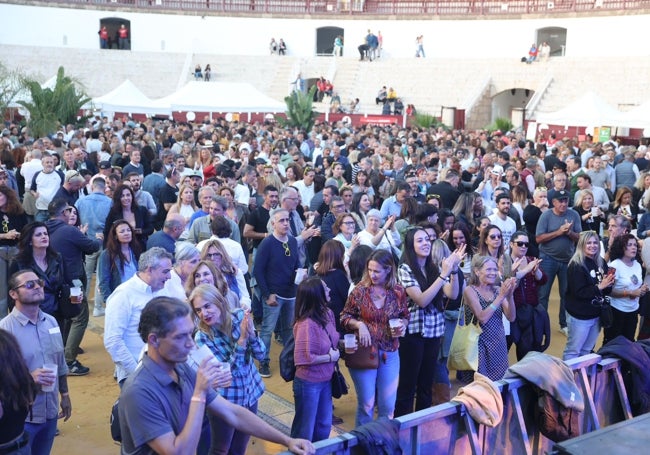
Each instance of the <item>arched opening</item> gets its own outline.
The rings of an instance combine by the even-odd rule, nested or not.
[[[534,94],[533,90],[525,88],[512,88],[499,93],[492,98],[492,115],[491,122],[498,118],[505,118],[510,120],[515,128],[519,128],[523,127],[526,116],[525,108]]]
[[[344,37],[344,29],[339,27],[321,27],[316,30],[316,55],[333,55],[334,43],[337,36]]]
[[[114,17],[100,19],[99,33],[99,43],[101,49],[112,49],[131,50],[131,31],[130,20]]]
[[[560,27],[548,27],[537,30],[537,43],[540,45],[545,42],[550,46],[550,56],[564,56],[566,49],[567,29]]]

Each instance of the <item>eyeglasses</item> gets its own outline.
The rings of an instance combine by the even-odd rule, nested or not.
[[[529,246],[529,242],[517,241],[518,242],[514,242],[517,246],[521,248],[523,247],[528,248]]]
[[[222,258],[222,257],[221,253],[217,253],[219,252],[215,253],[207,253],[206,256],[210,260],[218,258]]]
[[[332,209],[344,209],[345,207],[345,205],[344,204],[340,205],[337,204],[337,205],[332,206]]]
[[[287,242],[283,242],[282,245],[283,249],[284,247],[285,256],[289,257],[291,256],[291,252],[289,246]]]
[[[489,235],[489,238],[493,240],[500,239],[501,239],[501,235],[496,234],[493,234]]]
[[[351,226],[351,225],[355,225],[355,222],[353,221],[344,221],[346,222],[342,222],[341,224]]]
[[[16,290],[22,287],[26,288],[27,290],[31,290],[35,288],[37,286],[43,288],[44,284],[44,280],[40,279],[35,279],[37,280],[29,280],[24,283],[17,286],[12,289]]]

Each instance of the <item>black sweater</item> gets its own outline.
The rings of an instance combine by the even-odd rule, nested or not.
[[[598,266],[591,258],[585,258],[585,265],[570,263],[567,271],[568,280],[566,300],[566,311],[573,317],[584,320],[597,318],[600,314],[600,307],[592,304],[593,299],[601,294],[597,287],[598,284],[608,269],[607,264],[603,262],[603,268],[602,275],[598,275]],[[602,290],[603,296],[611,293],[612,287]],[[585,266],[589,271],[585,270]]]

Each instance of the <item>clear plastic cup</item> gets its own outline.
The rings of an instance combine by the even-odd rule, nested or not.
[[[357,343],[355,334],[345,334],[344,337],[344,341],[345,351],[347,354],[351,354],[355,352],[357,348]]]
[[[43,365],[43,369],[53,372],[56,377],[58,374],[58,365],[54,363],[44,363]],[[54,392],[54,391],[56,384],[56,380],[51,384],[53,385],[48,386],[42,385],[41,389],[42,389],[43,392]]]

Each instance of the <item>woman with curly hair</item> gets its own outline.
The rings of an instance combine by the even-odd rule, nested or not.
[[[154,228],[151,222],[149,213],[147,209],[138,205],[133,190],[128,186],[121,184],[118,185],[113,194],[113,202],[107,218],[104,229],[104,247],[109,234],[110,228],[115,221],[123,219],[130,223],[139,242],[142,250],[144,250],[148,236],[153,233]]]

